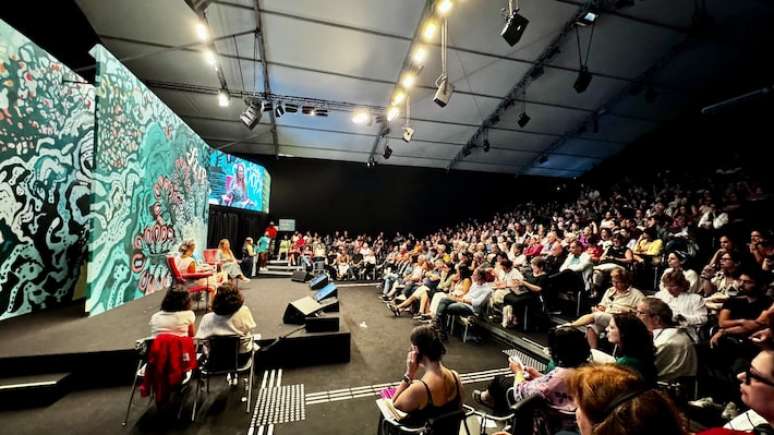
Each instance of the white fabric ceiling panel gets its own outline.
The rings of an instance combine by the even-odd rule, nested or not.
[[[496,108],[500,101],[499,99],[475,97],[458,93],[453,94],[448,105],[442,108],[432,101],[434,91],[422,89],[414,89],[411,95],[411,116],[417,118],[474,124],[479,125],[484,118]]]
[[[529,85],[527,92],[528,98],[533,98],[545,102],[596,110],[612,97],[618,93],[627,83],[595,76],[584,93],[578,94],[573,87],[577,77],[577,73],[554,69],[546,68],[544,73],[540,78]]]
[[[482,148],[475,148],[469,157],[466,157],[464,161],[476,161],[484,163],[499,164],[513,166],[522,166],[532,161],[536,156],[535,154],[503,149],[492,149],[488,152],[483,152]]]
[[[584,155],[601,159],[607,157],[620,151],[624,145],[611,143],[597,142],[574,138],[566,141],[558,148],[551,153],[563,154]]]
[[[588,112],[577,110],[571,110],[543,105],[531,104],[526,104],[526,112],[531,118],[528,124],[524,128],[524,130],[538,132],[544,132],[556,134],[562,134],[567,130],[572,128],[589,116]],[[517,102],[500,116],[500,122],[496,125],[499,127],[519,129],[517,122],[518,118],[522,112],[525,104]],[[540,95],[528,91],[526,100],[541,100]]]
[[[151,87],[152,91],[157,95],[181,117],[189,116],[203,118],[208,118],[228,120],[238,122],[241,114],[245,107],[242,101],[233,96],[228,107],[219,107],[216,95],[203,94],[169,89]]]
[[[455,165],[455,170],[461,170],[487,172],[492,172],[514,174],[516,173],[518,168],[512,166],[504,165],[489,164],[474,162],[464,161]]]
[[[522,133],[513,131],[495,130],[490,130],[488,135],[489,141],[492,146],[512,149],[524,152],[531,152],[538,153],[556,138],[545,136]]]
[[[401,35],[405,37],[412,37],[424,6],[424,0],[383,0],[331,1],[309,0],[263,0],[261,4],[263,10],[280,12],[367,29],[375,31]]]
[[[181,0],[76,0],[79,6],[97,33],[102,34],[148,40],[163,44],[175,46],[197,42],[194,26],[198,19],[189,7]]]
[[[476,127],[460,125],[446,124],[412,120],[411,125],[415,130],[414,140],[418,140],[435,141],[462,144],[466,143],[467,139],[475,133]],[[396,136],[402,134],[401,128],[402,124],[402,119],[400,122],[396,121],[391,127],[392,131],[391,135]]]
[[[333,150],[306,147],[290,145],[280,145],[280,153],[295,157],[334,160],[344,161],[363,162],[367,159],[367,154]]]
[[[461,146],[441,144],[431,143],[414,140],[408,144],[400,139],[391,139],[389,145],[395,154],[406,156],[425,157],[433,157],[441,160],[445,160],[447,164],[456,154],[461,148]],[[382,153],[384,148],[383,141],[379,147],[377,153]]]
[[[128,61],[124,63],[135,75],[144,80],[150,80],[194,84],[215,87],[219,86],[217,76],[213,69],[206,64],[201,54],[194,51],[169,50],[164,52]],[[155,51],[159,49],[132,43],[122,42],[114,40],[105,40],[105,47],[119,59]]]
[[[304,66],[321,70],[385,80],[396,80],[409,45],[407,41],[368,34],[347,29],[342,29],[270,15],[265,15],[263,22],[266,35],[266,57],[273,62]]]
[[[688,108],[689,101],[686,96],[667,91],[662,93],[656,87],[656,92],[653,100],[649,101],[646,97],[646,92],[643,91],[636,95],[627,95],[618,102],[615,106],[611,108],[613,112],[624,115],[639,117],[644,117],[656,121],[665,121],[673,119],[677,114]]]
[[[446,169],[446,162],[440,159],[415,157],[403,157],[399,155],[397,156],[394,155],[387,160],[386,160],[379,156],[375,159],[378,165],[404,166],[417,167],[426,167],[442,169]]]
[[[620,142],[617,146],[621,146],[629,141],[632,137],[636,138],[656,127],[656,123],[635,120],[612,116],[601,116],[598,121],[599,131],[595,134],[592,127],[587,128],[588,131],[580,135],[577,139],[587,139],[592,140],[596,139]]]
[[[573,171],[577,171],[579,175],[597,164],[600,160],[586,158],[551,154],[546,162],[542,163],[536,163],[532,166],[549,169]]]
[[[229,141],[233,141],[246,140],[255,142],[259,139],[266,139],[271,142],[270,126],[265,124],[258,125],[254,130],[248,130],[241,122],[237,122],[214,120],[209,120],[188,118],[184,118],[191,128],[204,138],[211,139],[219,139]]]
[[[305,130],[295,129],[278,126],[277,130],[280,144],[287,145],[316,147],[337,150],[369,152],[373,144],[373,140],[367,137]]]
[[[551,169],[531,167],[526,169],[522,173],[525,175],[537,176],[546,177],[550,177],[571,178],[580,175],[580,174],[574,171],[568,171],[556,169]]]
[[[312,98],[351,102],[356,104],[373,105],[384,105],[393,88],[392,83],[377,83],[326,74],[322,74],[274,65],[270,65],[269,70],[272,91],[276,94],[301,96]]]
[[[347,112],[335,111],[329,111],[329,117],[323,117],[311,116],[302,114],[299,107],[299,112],[295,113],[286,113],[281,117],[277,119],[277,124],[281,126],[287,126],[307,128],[311,130],[327,130],[330,132],[337,132],[350,133],[362,135],[376,135],[380,129],[375,123],[371,126],[361,125],[355,125],[351,120],[351,114]],[[267,113],[262,120],[269,123],[269,117]]]
[[[217,141],[207,141],[210,145],[212,147],[231,154],[259,154],[270,155],[274,153],[274,146],[271,144],[263,144],[251,142],[241,142],[233,144],[227,142]]]
[[[687,27],[691,24],[694,11],[694,2],[688,1],[660,0],[650,0],[648,1],[637,1],[633,6],[621,10],[620,12],[644,19],[662,23],[672,26],[681,27]],[[725,0],[712,0],[707,3],[725,2]]]

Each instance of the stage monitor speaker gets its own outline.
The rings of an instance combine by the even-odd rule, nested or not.
[[[322,316],[310,316],[305,319],[306,331],[309,332],[335,332],[339,331],[340,325],[340,321],[338,316],[320,315]]]
[[[316,292],[313,297],[318,302],[330,297],[337,297],[337,288],[334,283],[330,283]]]
[[[299,282],[305,282],[310,279],[311,276],[307,271],[303,270],[298,270],[293,273],[293,274],[291,278],[292,281]]]
[[[319,290],[328,285],[329,283],[329,279],[327,275],[323,273],[323,274],[318,275],[313,278],[309,281],[309,285],[311,290]]]
[[[319,311],[324,307],[310,296],[305,297],[289,303],[283,316],[283,322],[287,324],[294,324],[303,325],[306,317],[311,315]]]

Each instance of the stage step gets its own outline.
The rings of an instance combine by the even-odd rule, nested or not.
[[[45,406],[52,404],[69,392],[72,377],[72,373],[66,372],[3,378],[0,378],[0,409],[15,409]]]
[[[292,272],[286,271],[280,271],[274,270],[268,269],[270,270],[261,270],[260,272],[260,276],[265,276],[288,277],[292,276]]]
[[[293,272],[301,269],[301,266],[296,266],[278,265],[273,265],[269,264],[267,267],[268,270],[278,271],[289,272]]]

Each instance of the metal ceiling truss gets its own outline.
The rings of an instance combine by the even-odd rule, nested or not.
[[[254,9],[256,25],[255,42],[258,46],[258,53],[260,58],[260,62],[262,66],[263,78],[263,88],[265,94],[270,94],[271,90],[268,66],[265,44],[265,33],[262,24],[260,2],[260,0],[254,0]],[[275,156],[279,156],[279,145],[277,132],[276,117],[274,111],[270,111],[270,114],[272,139],[274,146]],[[257,61],[255,58],[253,61]]]

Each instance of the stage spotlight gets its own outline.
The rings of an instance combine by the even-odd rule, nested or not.
[[[243,112],[240,117],[240,119],[247,128],[251,130],[259,123],[262,116],[262,112],[259,109],[255,104],[250,104]]]
[[[528,124],[531,119],[531,118],[526,112],[522,112],[519,117],[517,123],[519,127],[523,128]]]
[[[358,125],[364,125],[372,123],[372,118],[368,109],[364,108],[356,108],[352,114],[352,122]]]
[[[412,140],[415,130],[412,128],[408,126],[404,126],[402,130],[402,138],[404,142],[408,143]]]
[[[386,115],[387,121],[392,121],[396,119],[400,114],[400,109],[396,106],[391,106],[387,109],[387,113]]]
[[[539,158],[538,161],[539,164],[543,164],[547,162],[548,161],[548,157],[544,155]]]
[[[454,86],[448,82],[448,77],[444,75],[441,77],[439,77],[440,80],[436,82],[437,90],[434,96],[433,101],[438,105],[443,108],[447,105],[452,95],[454,90]]]
[[[587,11],[581,13],[576,20],[576,25],[581,26],[587,26],[592,25],[596,21],[599,16],[596,12],[591,11]]]
[[[297,113],[298,111],[298,105],[296,104],[290,103],[286,103],[285,106],[285,111],[288,113]]]
[[[206,49],[203,51],[203,55],[206,62],[211,66],[215,67],[217,62],[217,60],[214,52],[210,49]]]
[[[315,116],[322,117],[328,117],[328,110],[323,108],[315,108],[313,111],[313,115]]]
[[[385,160],[389,159],[392,153],[392,149],[387,145],[385,145],[385,148],[383,153],[383,157]]]
[[[438,29],[438,23],[434,20],[429,20],[424,26],[422,32],[422,37],[425,42],[430,42],[433,38]]]
[[[490,149],[490,144],[488,140],[489,139],[484,139],[482,148],[485,153],[488,153]]]
[[[592,74],[588,70],[588,66],[582,65],[580,69],[578,76],[573,86],[577,93],[583,93],[589,86],[592,79]]]
[[[230,101],[230,97],[229,92],[225,89],[221,89],[218,93],[217,97],[218,99],[218,103],[220,107],[226,107],[229,105]]]
[[[500,33],[500,34],[511,47],[518,43],[524,32],[529,22],[528,19],[518,13],[518,9],[512,11],[511,15],[507,17],[505,25]]]
[[[261,102],[261,110],[264,112],[271,112],[273,109],[273,105],[271,101],[269,101],[265,100]]]
[[[314,106],[311,106],[305,105],[303,106],[302,107],[302,114],[307,115],[314,116],[314,110],[315,110]]]
[[[285,112],[285,110],[280,102],[277,102],[274,110],[275,118],[280,118]]]
[[[398,106],[399,105],[405,101],[406,95],[406,93],[402,90],[398,89],[394,94],[392,100],[392,105]]]
[[[412,55],[412,62],[417,66],[422,66],[427,56],[427,49],[423,46],[418,46],[413,50]]]
[[[442,17],[448,15],[451,10],[452,10],[453,6],[453,2],[450,0],[440,0],[437,4],[436,9],[437,13]]]
[[[416,81],[416,75],[412,72],[405,72],[402,76],[400,82],[404,89],[408,89],[407,90],[412,88]]]
[[[199,39],[200,40],[204,42],[209,41],[210,37],[209,29],[205,23],[200,21],[195,26],[195,30],[196,34]]]

